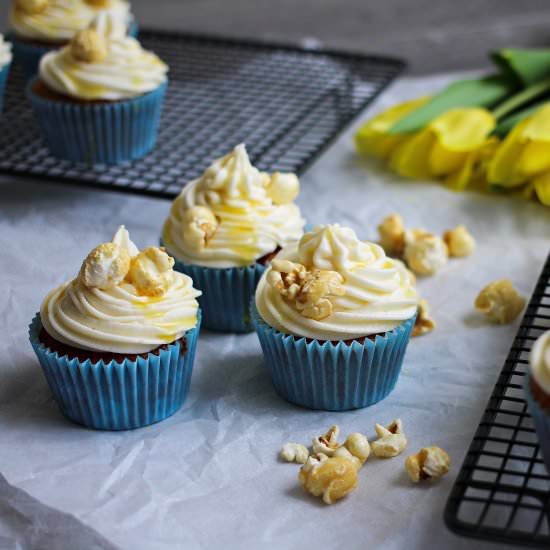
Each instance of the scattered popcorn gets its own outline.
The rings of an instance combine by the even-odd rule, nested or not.
[[[481,290],[475,301],[475,308],[486,315],[491,321],[501,324],[506,324],[511,322],[520,314],[524,307],[526,302],[525,298],[518,293],[509,279],[500,279],[492,282]]]
[[[417,310],[417,316],[412,331],[411,336],[414,337],[420,336],[428,333],[432,331],[436,328],[436,324],[434,320],[430,317],[430,308],[428,302],[424,299],[420,299]]]
[[[403,255],[405,244],[405,228],[402,218],[397,214],[393,214],[386,217],[378,227],[379,237],[379,242],[389,256],[395,256],[399,257]]]
[[[45,10],[48,6],[50,0],[16,0],[15,4],[16,8],[28,14],[36,14],[41,12]]]
[[[329,457],[333,455],[335,450],[339,448],[341,445],[338,441],[340,430],[338,425],[333,425],[326,433],[313,439],[312,444],[313,454],[324,454]]]
[[[104,38],[93,29],[88,29],[77,32],[71,41],[70,46],[71,52],[74,59],[88,63],[99,63],[105,60],[108,54],[107,44]]]
[[[357,458],[360,461],[361,465],[365,463],[368,458],[370,454],[370,445],[366,436],[357,432],[349,434],[344,444],[344,448],[345,448],[350,452],[352,456]]]
[[[291,203],[298,196],[300,187],[299,180],[295,174],[291,173],[281,173],[277,172],[272,174],[266,187],[267,193],[273,202],[273,203],[281,205]]]
[[[391,458],[397,456],[403,452],[407,445],[407,440],[403,431],[402,422],[399,418],[386,427],[379,424],[375,424],[375,430],[379,438],[379,439],[371,443],[371,447],[374,455],[380,458]]]
[[[421,230],[406,231],[404,257],[409,268],[414,272],[421,275],[434,275],[441,267],[447,263],[448,257],[447,245],[438,236],[430,234]]]
[[[446,231],[443,235],[443,240],[446,244],[448,248],[450,256],[455,257],[464,257],[470,255],[473,251],[475,247],[475,241],[472,235],[468,231],[464,225],[459,225],[452,230]]]
[[[309,456],[309,452],[306,446],[301,444],[295,443],[290,442],[285,444],[282,448],[280,454],[281,458],[288,462],[295,462],[300,464],[304,464],[307,460]]]
[[[155,297],[161,296],[165,294],[173,280],[174,273],[173,271],[174,259],[167,254],[163,248],[153,247],[148,247],[140,252],[137,256],[132,259],[127,279],[133,284],[140,294]]]
[[[183,239],[190,247],[197,248],[203,248],[207,245],[209,240],[213,237],[218,227],[219,223],[216,217],[210,208],[203,206],[195,206],[185,211],[183,218]]]
[[[405,464],[405,468],[411,480],[416,483],[422,480],[431,480],[439,478],[448,473],[450,466],[450,458],[447,452],[437,446],[422,448],[417,454],[407,457]]]
[[[107,290],[115,287],[121,283],[125,278],[130,268],[131,259],[128,250],[112,242],[101,244],[93,249],[87,256],[82,265],[80,272],[80,279],[86,287],[91,289],[95,288],[103,290]]]
[[[321,497],[326,504],[331,504],[349,494],[358,484],[357,466],[354,462],[348,458],[340,456],[332,457],[321,456],[321,458],[309,457],[304,466],[300,469],[299,476],[299,481],[305,490],[314,496]]]

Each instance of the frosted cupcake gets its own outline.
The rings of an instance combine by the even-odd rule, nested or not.
[[[30,82],[27,92],[37,117],[47,146],[54,155],[60,158],[88,164],[114,164],[142,157],[152,149],[156,141],[162,105],[167,84],[167,67],[154,53],[144,50],[136,39],[126,36],[117,19],[107,15],[96,18],[88,30],[78,32],[66,48],[45,55],[40,62],[39,76]]]
[[[13,0],[9,16],[14,44],[15,61],[22,65],[28,79],[37,73],[40,58],[47,53],[65,46],[77,32],[87,28],[99,13],[109,13],[120,21],[126,31],[133,35],[137,32],[137,26],[133,21],[129,3],[124,0]]]
[[[5,88],[11,64],[12,56],[11,50],[12,48],[11,44],[5,40],[1,33],[0,36],[0,114],[3,109],[3,97],[4,99]]]
[[[174,202],[163,229],[162,242],[168,251],[176,260],[176,269],[191,276],[203,295],[200,301],[206,328],[223,331],[242,332],[253,330],[250,323],[249,306],[258,281],[271,257],[282,247],[302,237],[304,222],[299,209],[293,202],[299,192],[299,180],[294,174],[263,174],[251,164],[244,145],[240,144],[226,156],[213,162],[200,178],[187,184]]]
[[[30,340],[60,409],[71,420],[93,428],[114,430],[134,428],[160,421],[177,411],[184,401],[189,389],[197,340],[200,327],[200,313],[196,299],[201,293],[194,289],[190,278],[173,270],[173,260],[160,248],[150,247],[139,252],[122,225],[111,242],[98,245],[85,259],[76,278],[48,293],[30,327]]]
[[[299,242],[285,248],[276,256],[258,283],[252,317],[274,385],[279,394],[289,401],[309,408],[336,411],[365,407],[385,398],[395,386],[415,319],[418,299],[411,276],[404,267],[387,256],[379,245],[359,240],[353,230],[335,225],[321,225],[303,236]]]
[[[530,359],[529,374],[526,378],[525,389],[529,410],[533,418],[539,441],[541,453],[545,463],[547,471],[550,473],[550,331],[547,331],[536,340],[530,355]]]

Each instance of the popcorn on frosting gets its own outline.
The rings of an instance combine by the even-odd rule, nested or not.
[[[186,185],[174,202],[163,230],[163,241],[170,254],[185,263],[224,268],[250,265],[260,258],[291,242],[299,239],[303,233],[304,221],[297,206],[292,202],[299,192],[299,180],[294,174],[270,174],[262,173],[250,163],[245,147],[242,143],[225,156],[216,160],[207,168],[202,176]]]

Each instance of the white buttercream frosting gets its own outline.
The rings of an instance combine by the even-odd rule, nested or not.
[[[292,202],[299,190],[299,184],[296,176],[289,174],[275,174],[271,176],[261,172],[251,164],[245,147],[242,143],[227,155],[213,162],[200,178],[187,184],[174,202],[163,230],[163,242],[169,252],[177,259],[186,263],[219,268],[226,268],[250,265],[265,255],[302,237],[304,223],[299,208]],[[198,206],[209,209],[217,221],[215,230],[206,242],[192,239],[189,232],[189,211]]]
[[[389,331],[415,315],[418,301],[417,294],[410,276],[403,266],[386,256],[384,250],[377,244],[360,241],[353,230],[336,225],[320,225],[311,232],[305,234],[299,242],[285,248],[277,255],[277,259],[287,260],[303,265],[309,270],[318,269],[338,272],[342,277],[343,295],[333,297],[333,311],[326,319],[316,320],[304,316],[268,282],[271,267],[266,270],[259,283],[255,299],[259,314],[266,323],[280,331],[285,333],[322,340],[347,340]]]
[[[127,35],[114,18],[104,16],[96,19],[90,26],[101,38],[106,49],[106,56],[100,62],[89,62],[75,58],[70,44],[58,51],[49,52],[40,60],[39,77],[51,89],[61,94],[85,100],[118,100],[132,98],[154,90],[167,80],[168,66],[153,53],[143,49],[137,40]]]
[[[62,285],[48,294],[41,306],[41,321],[49,335],[60,342],[82,349],[104,352],[136,354],[149,352],[161,345],[173,342],[182,337],[185,332],[196,326],[198,307],[197,297],[202,293],[194,288],[190,277],[172,270],[164,294],[153,297],[141,294],[127,278],[115,286],[105,289],[87,287],[81,271],[75,279]],[[139,251],[130,239],[127,231],[121,226],[112,241],[127,252],[131,258],[135,258]],[[100,266],[102,273],[108,273],[111,263]]]
[[[11,62],[12,58],[12,51],[11,53],[12,48],[11,43],[7,42],[4,38],[2,34],[0,34],[0,69]]]
[[[122,0],[111,0],[110,4],[106,7],[101,6],[97,7],[83,0],[48,0],[46,7],[35,13],[29,13],[17,6],[15,1],[10,12],[10,24],[18,36],[31,40],[50,42],[65,42],[71,39],[77,31],[87,28],[93,20],[99,13],[108,12],[122,21],[127,29],[132,19],[129,2]]]
[[[537,384],[546,394],[550,396],[550,330],[539,337],[533,346],[530,356],[530,368],[531,374]]]

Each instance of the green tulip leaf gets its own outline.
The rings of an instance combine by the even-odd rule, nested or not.
[[[514,79],[516,83],[523,87],[530,86],[546,78],[550,77],[550,49],[503,49],[492,53],[491,57],[494,63],[498,66],[502,73],[510,79]]]

